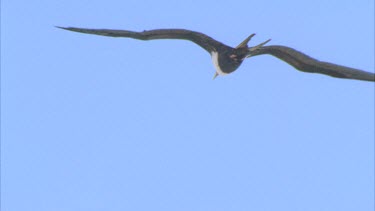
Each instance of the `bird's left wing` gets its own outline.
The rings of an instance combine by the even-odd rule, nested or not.
[[[105,36],[116,37],[124,37],[137,39],[142,40],[167,39],[179,39],[188,40],[193,42],[200,46],[210,53],[218,48],[218,47],[225,46],[224,44],[202,33],[189,30],[181,29],[161,29],[151,30],[139,32],[124,30],[102,29],[93,29],[70,27],[56,27],[63,29],[76,32]]]

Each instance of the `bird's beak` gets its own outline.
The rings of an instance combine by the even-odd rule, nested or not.
[[[215,74],[213,78],[213,80],[219,75],[216,71]]]

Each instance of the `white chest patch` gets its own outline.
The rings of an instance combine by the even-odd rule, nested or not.
[[[218,58],[218,52],[214,51],[211,52],[212,61],[216,70],[216,72],[220,75],[225,75],[228,73],[223,72],[220,67],[219,65]]]

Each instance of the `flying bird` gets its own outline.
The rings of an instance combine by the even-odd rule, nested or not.
[[[218,41],[202,33],[184,29],[158,29],[139,32],[124,30],[100,29],[93,29],[70,27],[56,27],[66,30],[83,33],[114,37],[124,37],[142,40],[167,39],[181,39],[191,41],[203,48],[211,55],[216,71],[214,77],[215,78],[219,75],[226,75],[236,70],[246,58],[260,55],[269,54],[282,60],[289,64],[298,70],[305,72],[325,74],[333,77],[369,81],[375,81],[375,74],[357,69],[326,62],[322,62],[292,48],[279,45],[273,45],[265,46],[271,39],[249,48],[248,43],[255,34],[252,34],[237,46],[233,48]]]

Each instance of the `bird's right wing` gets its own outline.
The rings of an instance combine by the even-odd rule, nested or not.
[[[361,70],[330,63],[326,62],[322,62],[310,57],[303,53],[291,48],[284,46],[275,45],[273,46],[265,46],[259,48],[250,55],[253,56],[265,54],[269,54],[278,58],[286,62],[294,67],[299,70],[305,72],[315,73],[319,73],[329,75],[333,77],[342,78],[361,80],[368,81],[375,81],[375,74]]]
[[[101,29],[92,29],[69,27],[56,27],[63,29],[76,32],[105,36],[116,37],[124,37],[137,39],[142,40],[165,39],[178,39],[189,40],[197,44],[203,48],[210,53],[218,47],[225,46],[223,43],[219,42],[212,38],[202,33],[189,30],[181,29],[162,29],[150,30],[141,32],[137,32],[125,30]]]

